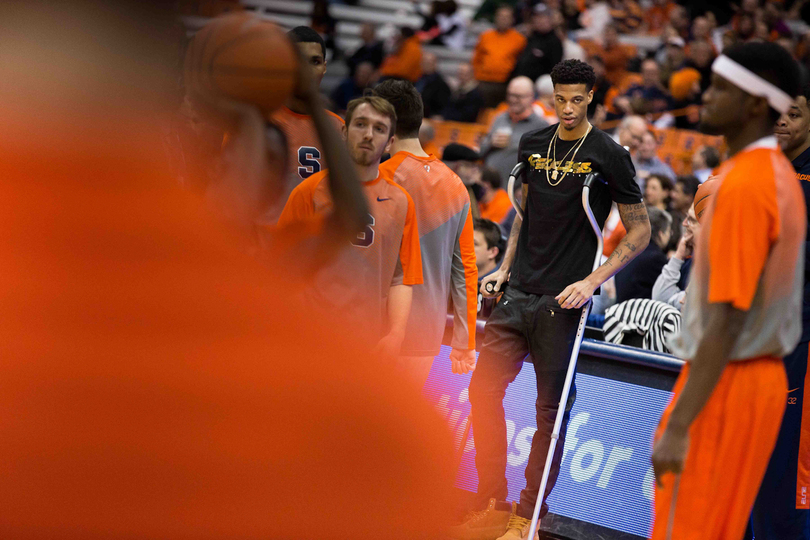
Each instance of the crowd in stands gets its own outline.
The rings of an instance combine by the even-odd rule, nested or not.
[[[690,166],[676,173],[659,152],[659,130],[669,128],[696,129],[702,93],[709,86],[713,59],[726,48],[739,42],[774,41],[788,50],[798,61],[806,77],[810,72],[810,29],[804,21],[810,16],[809,0],[748,0],[722,7],[696,2],[613,0],[484,0],[470,22],[464,18],[455,0],[413,1],[413,11],[423,17],[421,28],[402,27],[383,40],[374,25],[364,24],[361,29],[362,44],[353,51],[343,51],[332,57],[349,65],[349,75],[330,95],[334,112],[342,113],[349,101],[384,79],[401,78],[413,82],[424,100],[425,122],[419,135],[424,147],[442,158],[465,182],[473,200],[479,277],[497,269],[505,237],[515,216],[504,187],[516,160],[521,135],[557,122],[550,71],[560,60],[577,57],[593,66],[597,79],[588,113],[591,123],[613,133],[614,140],[629,149],[650,217],[653,234],[648,249],[604,287],[591,322],[597,323],[611,305],[635,298],[658,300],[680,310],[689,272],[692,236],[698,224],[690,210],[698,186],[709,178],[722,159],[722,149],[706,145],[693,149]],[[432,144],[435,122],[445,121],[485,124],[487,129],[477,148],[452,144],[443,149]],[[469,60],[445,72],[435,54],[426,45],[440,45],[454,51],[470,51]],[[625,232],[615,210],[605,226],[605,257],[619,243]],[[328,37],[334,28],[326,2],[317,1],[312,23]],[[491,25],[476,36],[469,26],[475,21]],[[636,46],[630,37],[643,37],[657,46]],[[487,308],[479,301],[479,316],[486,318]]]

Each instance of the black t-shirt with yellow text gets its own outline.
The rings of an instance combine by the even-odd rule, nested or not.
[[[553,126],[524,134],[520,142],[518,159],[528,165],[523,181],[528,184],[528,198],[514,262],[511,269],[510,285],[525,292],[557,296],[566,286],[586,278],[591,272],[598,243],[582,206],[582,187],[587,174],[593,172],[598,174],[603,182],[596,182],[591,190],[590,204],[598,224],[603,227],[613,202],[621,204],[637,204],[642,202],[642,194],[635,180],[635,171],[629,153],[604,132],[594,127],[578,150],[574,148],[581,140],[565,141],[558,138],[549,156],[549,143],[558,126]],[[559,171],[557,179],[552,178],[554,160]]]

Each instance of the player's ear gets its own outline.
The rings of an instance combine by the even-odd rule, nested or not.
[[[592,101],[594,96],[594,92],[593,89],[591,89],[588,94],[588,96],[587,101],[589,105]]]
[[[343,123],[341,127],[341,135],[344,141],[348,140],[347,139],[347,131],[348,129],[346,123]]]
[[[748,98],[751,104],[750,112],[753,117],[759,116],[762,114],[768,114],[769,105],[766,98],[749,95]]]
[[[390,151],[391,145],[392,145],[394,141],[394,137],[392,136],[387,143],[384,151],[387,153],[391,152]]]

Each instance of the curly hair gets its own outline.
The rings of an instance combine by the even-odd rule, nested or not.
[[[551,72],[551,77],[552,81],[555,86],[559,84],[566,85],[585,84],[587,91],[591,91],[595,85],[596,77],[593,68],[588,64],[576,59],[571,59],[562,61],[555,65]]]

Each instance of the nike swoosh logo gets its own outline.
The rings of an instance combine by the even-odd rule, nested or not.
[[[788,393],[791,393],[795,391],[800,389],[800,387],[796,387],[798,388],[795,388],[791,390],[788,391]]]
[[[377,201],[380,202],[388,200],[390,200],[390,198],[383,198],[377,197]]]

